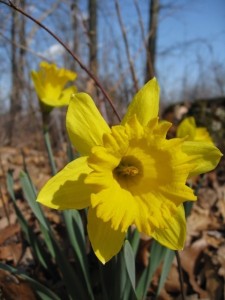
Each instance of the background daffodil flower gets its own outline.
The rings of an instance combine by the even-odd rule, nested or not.
[[[37,95],[38,95],[39,99],[44,105],[52,107],[59,107],[63,106],[68,105],[70,100],[71,94],[76,92],[77,90],[76,86],[71,86],[67,88],[64,86],[70,81],[74,81],[78,75],[76,73],[63,68],[59,68],[54,64],[50,64],[46,62],[41,62],[38,71],[31,71],[31,75]]]
[[[186,233],[186,223],[183,205],[182,203],[187,200],[196,200],[193,190],[186,185],[186,179],[194,173],[204,173],[215,168],[221,156],[220,151],[211,143],[198,145],[198,150],[193,141],[187,141],[183,138],[166,139],[166,134],[172,123],[158,121],[159,99],[159,86],[155,78],[146,84],[135,96],[129,107],[120,125],[109,127],[99,112],[90,96],[84,93],[76,93],[69,104],[66,120],[67,128],[72,143],[82,156],[70,163],[62,170],[48,181],[38,195],[38,201],[47,206],[57,209],[82,209],[88,207],[88,233],[94,252],[101,262],[105,263],[120,251],[129,226],[135,225],[139,231],[155,238],[158,242],[171,249],[183,249]]]
[[[194,117],[186,117],[179,125],[177,128],[177,137],[181,138],[186,137],[188,141],[189,140],[194,141],[213,142],[209,134],[209,133],[205,127],[197,127],[196,124]]]
[[[177,138],[185,138],[185,142],[183,144],[183,149],[187,154],[191,155],[193,162],[199,154],[205,151],[205,161],[199,161],[199,164],[196,164],[194,169],[190,173],[189,177],[200,174],[201,172],[202,164],[208,164],[208,168],[212,170],[215,162],[212,162],[211,157],[213,151],[217,151],[217,147],[212,147],[213,142],[206,128],[202,127],[197,127],[194,117],[187,117],[180,123],[177,129]],[[207,150],[209,152],[207,155]],[[212,144],[211,146],[208,144]]]

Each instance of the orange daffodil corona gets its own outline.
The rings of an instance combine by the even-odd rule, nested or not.
[[[159,86],[155,78],[150,81],[138,92],[129,106],[126,114],[120,124],[110,128],[102,117],[89,95],[84,93],[78,93],[73,96],[69,105],[66,119],[67,129],[72,143],[82,156],[68,164],[65,168],[48,181],[38,195],[38,202],[55,209],[82,209],[88,207],[88,233],[94,252],[101,262],[105,263],[120,251],[129,226],[135,225],[139,231],[152,237],[165,246],[171,249],[183,249],[186,233],[186,226],[183,202],[187,200],[196,200],[193,190],[186,185],[186,180],[194,174],[207,172],[216,167],[221,156],[220,152],[213,144],[209,143],[203,145],[199,142],[188,141],[183,138],[166,139],[166,134],[171,124],[167,122],[160,123],[158,119],[159,99]]]
[[[73,72],[63,68],[57,68],[56,64],[52,64],[45,62],[40,62],[40,66],[38,71],[32,71],[31,74],[35,89],[40,101],[45,105],[49,107],[59,107],[64,106],[69,104],[71,94],[77,92],[77,88],[74,86],[72,86],[65,88],[65,86],[69,81],[73,81],[77,78],[77,74]]]

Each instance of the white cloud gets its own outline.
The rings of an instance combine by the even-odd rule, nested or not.
[[[54,59],[61,55],[65,52],[65,50],[62,45],[58,44],[54,44],[52,45],[48,48],[48,49],[41,53],[41,55],[48,57],[50,60]]]

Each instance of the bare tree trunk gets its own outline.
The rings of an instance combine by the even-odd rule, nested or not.
[[[73,53],[78,54],[78,19],[77,20],[78,12],[78,0],[73,0],[71,6],[72,29],[73,31],[73,42],[72,47]],[[76,70],[77,65],[76,61],[72,58],[72,60],[69,56],[69,68],[74,71]]]
[[[89,0],[89,67],[91,72],[96,76],[98,76],[98,72],[97,43],[97,0]],[[94,88],[93,80],[90,80],[87,88],[90,91],[92,95],[97,96],[93,98],[95,98],[98,106],[103,116],[107,121],[109,119],[108,118],[105,104],[104,99],[100,97],[98,89]]]
[[[25,80],[24,77],[25,55],[26,52],[24,47],[18,48],[15,46],[18,44],[25,46],[25,18],[18,13],[14,10],[12,10],[11,38],[12,41],[11,46],[11,72],[12,76],[11,80],[12,84],[11,88],[10,107],[10,121],[8,127],[8,134],[9,138],[8,143],[10,144],[12,143],[13,135],[15,124],[22,111],[22,102],[24,84]],[[24,9],[25,5],[25,0],[21,0],[20,3],[21,8]]]
[[[97,56],[97,0],[89,0],[89,65],[91,72],[95,75],[97,75],[98,71]]]
[[[149,22],[149,32],[148,39],[147,58],[147,64],[145,80],[146,82],[149,80],[153,77],[154,77],[155,72],[155,68],[156,48],[157,32],[158,24],[158,20],[159,4],[159,0],[152,0],[150,1]]]

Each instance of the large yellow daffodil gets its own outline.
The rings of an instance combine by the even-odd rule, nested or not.
[[[131,103],[125,116],[120,125],[109,127],[100,114],[90,96],[84,93],[75,94],[69,105],[66,122],[69,135],[73,144],[82,156],[68,164],[65,168],[47,182],[39,194],[38,201],[52,208],[59,209],[82,209],[88,206],[88,233],[94,251],[101,262],[105,263],[120,251],[127,231],[130,225],[135,225],[139,231],[153,237],[160,243],[171,249],[183,249],[186,233],[186,224],[183,205],[182,203],[187,200],[196,200],[193,190],[186,185],[187,178],[193,174],[206,172],[215,168],[221,156],[220,152],[213,144],[187,141],[183,138],[166,139],[166,134],[171,124],[167,122],[158,123],[159,95],[159,88],[155,77],[145,85],[136,95]]]
[[[40,62],[40,66],[38,71],[32,71],[31,74],[35,89],[40,101],[45,105],[52,107],[59,107],[64,106],[69,104],[71,94],[76,92],[77,90],[76,86],[71,86],[67,88],[64,87],[69,81],[73,81],[77,76],[77,74],[73,72],[66,69],[61,68],[57,68],[56,64],[50,64],[46,62]]]

